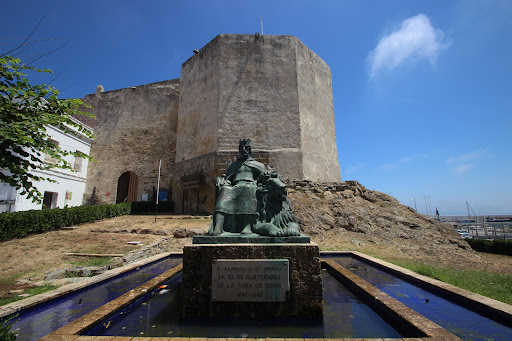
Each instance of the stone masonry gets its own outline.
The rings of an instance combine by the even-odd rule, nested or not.
[[[146,193],[152,199],[153,188],[157,185],[158,162],[162,159],[161,182],[161,189],[170,188],[175,163],[177,115],[179,99],[179,80],[169,80],[130,88],[92,94],[85,97],[84,101],[94,107],[93,112],[96,117],[93,125],[98,128],[95,132],[95,137],[91,151],[91,156],[98,162],[91,162],[88,171],[88,180],[84,201],[89,201],[92,194],[93,187],[96,187],[96,203],[116,203],[116,195],[119,177],[125,172],[130,171],[136,174],[138,183],[137,190],[137,200],[140,201],[142,194]]]
[[[183,250],[183,273],[181,293],[184,316],[249,317],[312,317],[321,318],[323,310],[323,293],[320,262],[318,245],[313,243],[305,244],[290,244],[279,244],[197,244],[185,246]],[[290,263],[289,273],[290,289],[284,302],[250,302],[244,301],[226,302],[212,300],[212,265],[214,261],[220,259],[288,259]]]
[[[95,186],[97,202],[115,203],[119,177],[128,170],[136,175],[137,191],[136,200],[141,200],[144,193],[152,200],[152,191],[156,184],[158,160],[162,160],[161,188],[169,190],[177,212],[211,212],[215,202],[214,181],[238,155],[238,139],[252,138],[253,157],[284,176],[301,180],[341,182],[337,154],[330,69],[327,64],[295,37],[283,36],[222,34],[215,38],[183,64],[180,79],[106,92],[100,87],[96,94],[87,95],[84,101],[92,106],[97,119],[94,125],[96,137],[90,154],[99,162],[90,165],[85,200],[89,201]]]

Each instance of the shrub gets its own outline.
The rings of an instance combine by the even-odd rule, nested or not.
[[[122,204],[110,205],[85,206],[66,208],[62,209],[40,210],[36,210],[8,213],[0,213],[0,241],[16,238],[21,238],[31,234],[42,233],[67,226],[71,226],[113,217],[130,214],[132,203],[120,203]]]
[[[83,206],[60,209],[59,208],[48,210],[36,210],[8,213],[0,213],[0,241],[3,241],[15,238],[22,238],[28,235],[42,233],[54,230],[62,227],[78,225],[89,222],[130,214],[152,213],[155,212],[155,202],[135,202],[110,205]],[[172,212],[174,206],[172,201],[163,201],[158,204],[158,212]]]
[[[512,256],[512,240],[496,239],[492,240],[476,239],[465,239],[475,251]]]

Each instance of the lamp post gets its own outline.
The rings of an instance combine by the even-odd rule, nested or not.
[[[155,211],[155,224],[157,220],[158,203],[159,189],[160,176],[161,166],[161,160],[159,160],[158,172],[157,189],[156,194]]]

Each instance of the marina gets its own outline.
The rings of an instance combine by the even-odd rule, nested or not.
[[[463,230],[468,232],[473,239],[512,239],[512,216],[502,215],[504,216],[475,216],[471,217],[463,216],[448,216],[440,217],[440,222],[451,225],[454,230]]]

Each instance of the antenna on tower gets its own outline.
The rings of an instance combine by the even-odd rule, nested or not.
[[[261,17],[260,21],[261,19],[261,35],[265,34],[263,32],[263,17]]]

